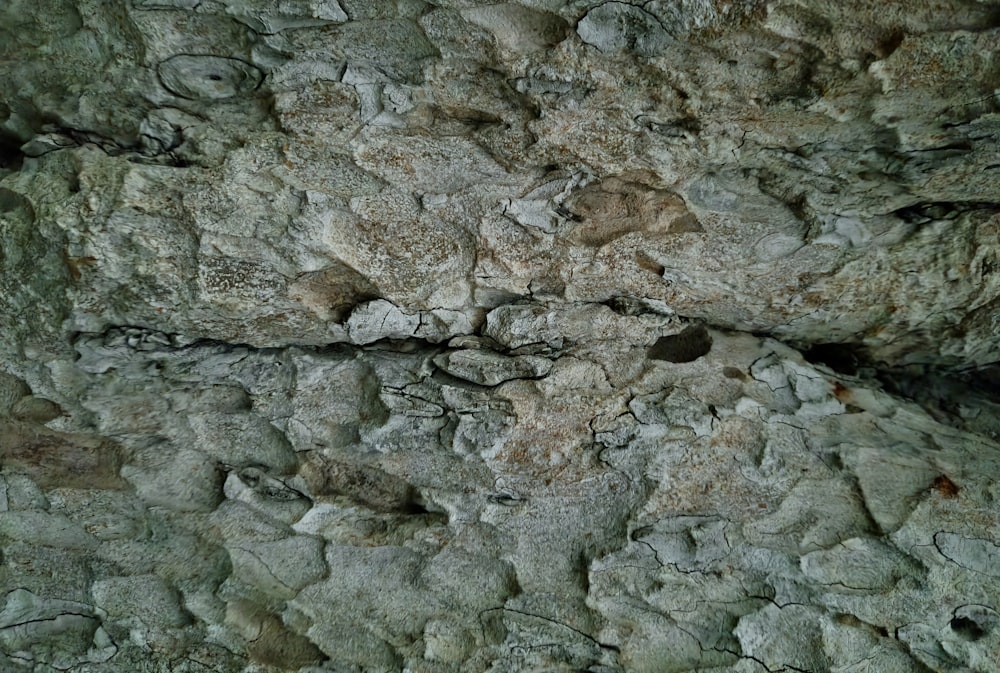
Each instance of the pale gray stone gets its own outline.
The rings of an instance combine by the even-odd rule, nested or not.
[[[136,620],[150,627],[177,627],[186,623],[187,619],[182,610],[177,595],[160,577],[153,575],[140,576],[111,577],[97,581],[93,584],[92,590],[96,606],[105,611],[111,619],[129,621]]]
[[[1000,223],[995,6],[984,2],[661,1],[269,0],[10,0],[0,6],[0,302],[0,670],[225,673],[478,673],[684,671],[994,671],[999,650],[1000,485]]]
[[[604,3],[589,11],[576,27],[581,40],[605,52],[628,50],[645,57],[654,56],[666,49],[672,40],[658,18],[644,8],[624,2],[614,2]]]
[[[559,16],[546,12],[542,12],[513,3],[506,3],[481,7],[471,7],[462,11],[462,16],[471,22],[491,32],[502,47],[513,52],[529,52],[545,49],[561,41],[566,35],[568,26]]]
[[[158,67],[158,75],[164,87],[177,96],[198,100],[217,100],[250,93],[261,83],[262,75],[258,69],[251,65],[238,60],[208,55],[178,55],[161,62]]]
[[[190,416],[188,420],[200,444],[208,454],[224,464],[241,467],[259,464],[280,473],[293,472],[298,464],[295,454],[284,434],[264,419],[252,413],[236,413],[232,414],[199,414]]]
[[[91,606],[82,603],[43,597],[22,589],[16,589],[4,595],[4,606],[0,614],[0,660],[11,666],[47,666],[57,670],[69,668],[82,664],[104,662],[114,655],[117,649],[100,624],[100,619]]]
[[[534,356],[523,356],[509,357],[483,350],[457,350],[434,357],[434,361],[443,370],[456,377],[487,386],[495,386],[505,381],[518,378],[539,378],[544,376],[551,370],[552,364],[545,358]]]

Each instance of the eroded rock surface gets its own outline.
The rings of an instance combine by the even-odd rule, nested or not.
[[[15,0],[0,14],[0,264],[0,667],[5,671],[299,673],[937,671],[992,672],[1000,659],[1000,179],[1000,4],[959,0],[930,3],[469,1]]]

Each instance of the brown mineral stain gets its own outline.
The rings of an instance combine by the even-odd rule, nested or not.
[[[960,487],[945,475],[940,475],[933,481],[932,486],[941,496],[941,497],[950,499],[955,498],[959,495]]]
[[[126,458],[126,449],[108,439],[83,434],[58,432],[35,424],[16,421],[0,422],[0,458],[4,467],[25,473],[43,488],[66,487],[73,488],[126,489],[128,484],[119,476],[119,471]]]
[[[636,255],[636,262],[640,268],[651,272],[659,276],[663,276],[666,268],[648,256],[641,253]]]
[[[839,382],[834,382],[833,387],[833,392],[835,397],[842,402],[847,403],[852,397],[849,389],[844,386]]]
[[[747,380],[746,374],[738,368],[730,366],[725,366],[722,371],[723,376],[730,379],[736,379],[744,381]]]
[[[631,232],[638,232],[656,236],[704,232],[703,228],[693,213],[688,210],[682,198],[673,192],[654,187],[657,177],[647,172],[637,171],[609,177],[580,189],[564,205],[575,217],[570,220],[576,224],[569,229],[569,238],[575,242],[599,248]]]
[[[423,509],[418,503],[419,496],[413,486],[402,478],[388,473],[372,465],[356,464],[331,458],[313,451],[301,466],[301,473],[314,496],[345,496],[362,504],[375,511],[388,512],[417,513]]]
[[[307,638],[288,629],[276,615],[270,613],[263,607],[246,600],[238,600],[230,603],[227,607],[226,621],[240,629],[247,641],[247,652],[254,661],[261,664],[286,670],[297,670],[303,667],[318,664],[325,659],[324,654]]]
[[[98,262],[97,258],[92,256],[86,256],[76,257],[64,256],[64,260],[71,277],[74,281],[82,279],[83,271],[92,267]]]

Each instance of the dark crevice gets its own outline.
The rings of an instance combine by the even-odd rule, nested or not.
[[[966,617],[957,617],[952,619],[949,625],[953,632],[964,640],[972,642],[977,641],[985,636],[986,632],[978,623],[971,619]]]
[[[879,388],[892,395],[918,404],[938,422],[951,427],[967,430],[1000,439],[1000,421],[993,420],[1000,412],[1000,361],[968,366],[926,363],[903,365],[895,364],[876,359],[863,344],[848,342],[821,342],[817,343],[790,341],[787,345],[801,352],[805,360],[812,364],[827,367],[835,373],[856,379]],[[765,332],[755,334],[762,338],[775,338]]]
[[[25,155],[21,150],[22,141],[17,137],[12,134],[6,132],[0,131],[0,170],[15,171],[20,170]]]
[[[650,359],[659,360],[675,363],[684,363],[693,361],[705,355],[710,351],[712,344],[712,339],[703,323],[686,327],[678,334],[659,338],[649,350],[648,355]]]
[[[803,356],[809,363],[826,365],[835,372],[852,376],[858,373],[859,368],[866,362],[867,358],[859,348],[849,344],[841,343],[817,343],[803,351]]]
[[[849,342],[788,342],[789,346],[800,351],[805,360],[815,365],[825,366],[837,374],[853,377],[877,385],[890,394],[919,404],[941,423],[959,428],[968,427],[962,406],[980,407],[983,403],[1000,406],[1000,361],[967,367],[926,364],[899,366],[875,360],[863,345]],[[110,326],[101,333],[80,332],[70,335],[70,344],[96,340],[138,351],[187,351],[206,348],[227,351],[245,350],[262,353],[274,353],[293,347],[318,354],[347,354],[362,351],[381,351],[435,354],[443,351],[444,345],[416,336],[400,339],[384,339],[368,344],[337,342],[325,344],[294,343],[272,346],[265,346],[163,333],[151,328],[137,325]],[[692,362],[707,354],[712,348],[712,338],[708,328],[725,333],[740,333],[724,326],[708,325],[698,322],[687,326],[680,333],[659,338],[648,350],[649,359],[677,363]],[[624,315],[657,313],[640,299],[619,297],[603,303],[617,313]],[[456,378],[437,368],[433,378],[451,385],[471,390],[484,390],[485,386]],[[769,333],[753,333],[760,338],[773,338]],[[739,377],[739,372],[729,371],[727,377]],[[517,355],[522,349],[501,351]],[[987,434],[992,434],[993,425],[988,425]],[[996,432],[1000,436],[1000,422]]]
[[[953,219],[962,213],[972,211],[1000,212],[1000,202],[960,201],[958,202],[923,202],[897,209],[891,213],[908,223],[920,224],[935,220]]]
[[[980,406],[984,403],[1000,406],[1000,363],[990,363],[981,366],[966,368],[943,367],[927,365],[904,367],[885,367],[874,370],[875,378],[887,392],[918,403],[939,422],[953,427],[964,428],[963,406]]]

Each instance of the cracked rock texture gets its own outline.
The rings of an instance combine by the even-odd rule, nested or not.
[[[17,673],[349,673],[994,672],[1000,669],[1000,2],[967,0],[868,3],[809,0],[524,0],[499,4],[468,0],[8,0],[0,11],[0,240],[0,669]]]

